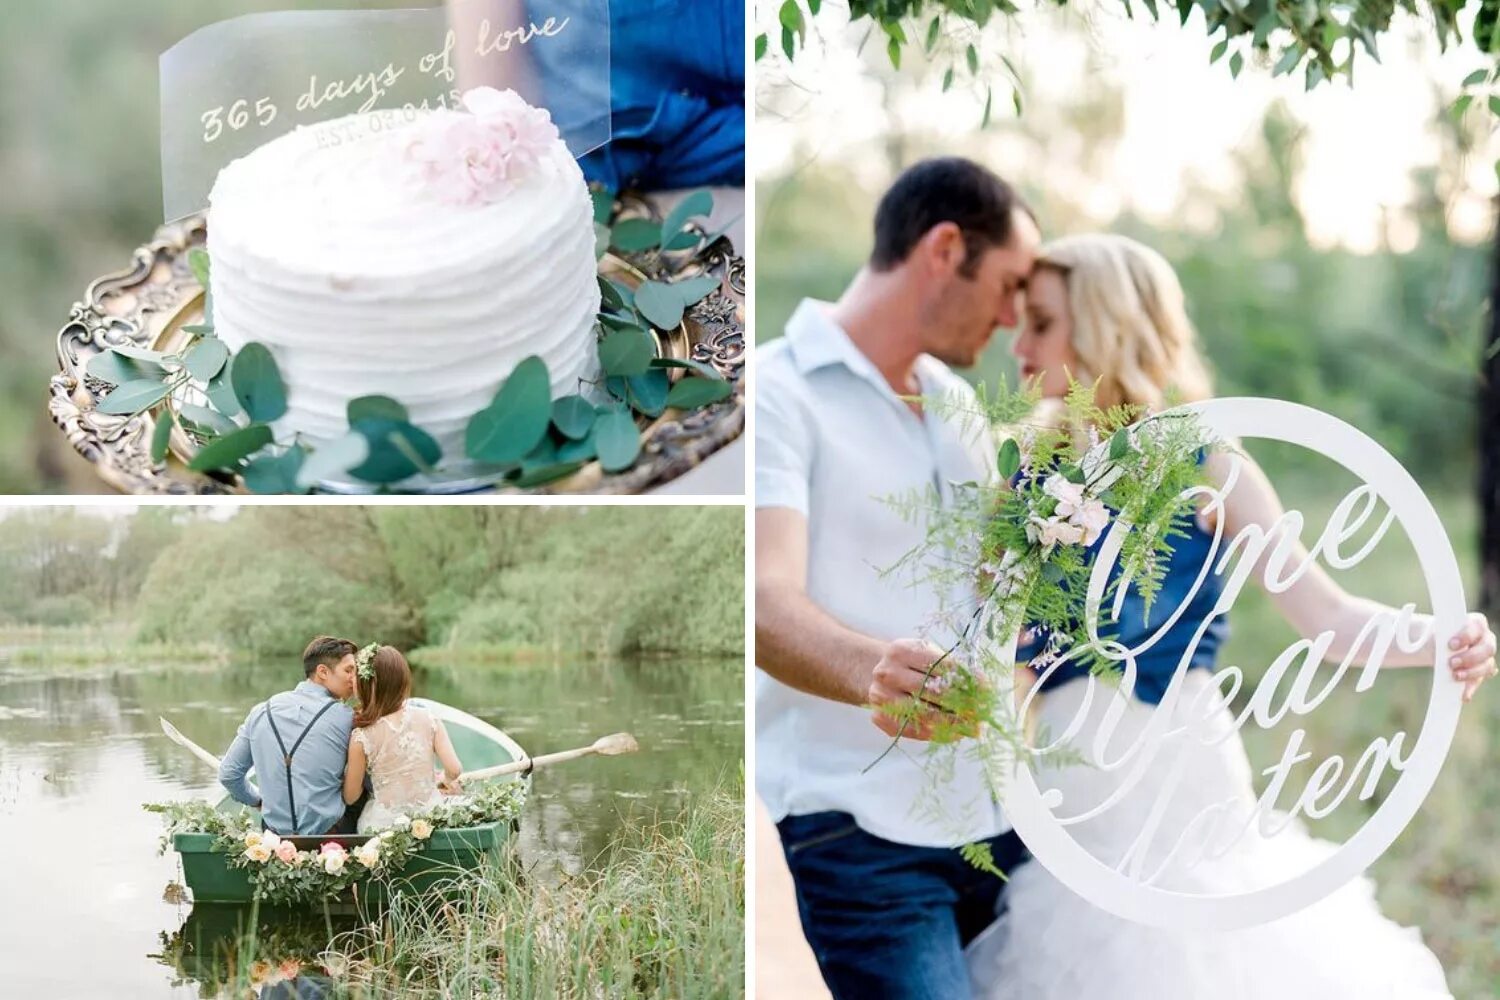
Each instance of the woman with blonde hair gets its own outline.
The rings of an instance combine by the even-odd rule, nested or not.
[[[1039,769],[1038,787],[1057,790],[1068,803],[1118,803],[1068,828],[1080,846],[1112,868],[1140,851],[1157,888],[1197,895],[1241,892],[1277,883],[1320,862],[1335,849],[1296,825],[1269,837],[1255,823],[1230,847],[1193,819],[1209,808],[1253,818],[1258,798],[1233,715],[1212,676],[1228,624],[1216,608],[1224,585],[1219,572],[1199,572],[1220,555],[1214,526],[1200,514],[1173,547],[1159,593],[1149,607],[1133,585],[1101,612],[1100,630],[1134,655],[1135,679],[1116,696],[1087,698],[1094,679],[1046,634],[1026,634],[1016,657],[1036,670],[1043,691],[1038,722],[1043,731],[1067,733],[1084,759]],[[1234,934],[1191,936],[1118,919],[1075,895],[1039,865],[1027,863],[1011,874],[1001,918],[967,951],[974,995],[995,1000],[1224,1000],[1449,997],[1443,970],[1415,929],[1401,927],[1380,914],[1370,881],[1361,879],[1290,917]],[[1044,246],[1027,289],[1026,322],[1012,345],[1022,373],[1054,408],[1075,381],[1094,385],[1100,408],[1129,403],[1153,411],[1210,397],[1211,385],[1175,272],[1160,254],[1123,236],[1085,234]],[[1310,566],[1289,588],[1268,595],[1281,616],[1305,639],[1331,633],[1326,659],[1337,662],[1358,648],[1362,629],[1374,614],[1395,610],[1348,593],[1296,543],[1286,564]],[[1165,700],[1165,710],[1203,715],[1223,738],[1210,745],[1194,743],[1168,766],[1107,770],[1091,758],[1097,734],[1114,725],[1113,746],[1133,743]],[[1204,451],[1206,479],[1223,492],[1233,463],[1239,461],[1238,477],[1215,504],[1223,539],[1249,528],[1269,531],[1284,511],[1271,483],[1248,455]],[[1466,700],[1495,670],[1495,639],[1484,616],[1474,613],[1446,653]],[[1425,646],[1413,652],[1391,647],[1383,661],[1388,666],[1431,666],[1435,657],[1430,630]],[[1165,855],[1140,840],[1146,823],[1160,824],[1154,843],[1172,848]],[[1275,546],[1260,551],[1250,576],[1260,582]],[[1413,628],[1430,625],[1430,615],[1413,615]]]

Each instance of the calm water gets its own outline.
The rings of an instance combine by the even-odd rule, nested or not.
[[[199,744],[222,754],[249,706],[301,678],[296,664],[90,672],[9,666],[0,650],[0,955],[0,995],[46,998],[195,997],[213,992],[158,958],[189,919],[192,906],[171,899],[179,868],[174,853],[158,856],[159,818],[140,809],[144,802],[220,796],[213,772],[163,736],[157,721],[163,715]],[[532,755],[585,745],[613,731],[632,731],[642,751],[629,757],[583,759],[538,772],[521,826],[522,860],[542,878],[586,869],[632,817],[673,816],[697,794],[739,769],[743,756],[743,671],[739,662],[653,661],[420,671],[415,692],[462,708],[506,730]]]

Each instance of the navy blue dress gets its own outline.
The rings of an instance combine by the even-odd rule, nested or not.
[[[1202,529],[1195,516],[1185,534],[1171,538],[1173,549],[1162,584],[1147,615],[1144,600],[1134,586],[1129,587],[1117,621],[1110,618],[1113,603],[1112,589],[1108,589],[1100,607],[1099,635],[1133,649],[1155,632],[1181,605],[1209,557],[1214,537]],[[1158,705],[1194,635],[1212,612],[1222,590],[1222,578],[1211,570],[1173,627],[1146,651],[1137,654],[1134,698]],[[1190,667],[1213,669],[1217,651],[1229,634],[1227,618],[1221,615],[1209,624],[1192,655]],[[1070,659],[1051,673],[1044,687],[1089,675],[1088,667]],[[1047,635],[1037,628],[1029,641],[1017,645],[1017,663],[1029,660],[1041,652]],[[1091,566],[1109,529],[1088,549]],[[1118,560],[1111,571],[1111,584],[1117,587],[1121,572]]]

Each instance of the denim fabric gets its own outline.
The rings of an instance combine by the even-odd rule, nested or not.
[[[655,191],[704,186],[744,186],[745,132],[744,0],[613,0],[610,4],[612,142],[579,161],[587,178],[613,191],[628,189]]]
[[[824,812],[787,817],[778,824],[786,859],[794,881],[803,929],[835,1000],[967,1000],[971,994],[962,948],[995,919],[1005,882],[968,864],[955,849],[915,847],[884,840],[860,829],[848,813]],[[1008,872],[1027,858],[1027,851],[1013,832],[989,840],[998,867]]]

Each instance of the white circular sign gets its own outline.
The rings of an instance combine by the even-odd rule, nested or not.
[[[1025,761],[1018,763],[1001,796],[1006,814],[1037,861],[1072,890],[1104,910],[1139,923],[1174,929],[1229,930],[1269,922],[1312,904],[1359,875],[1387,849],[1418,812],[1446,757],[1458,721],[1462,687],[1445,667],[1447,643],[1465,624],[1466,609],[1460,576],[1452,548],[1433,507],[1407,471],[1371,438],[1335,417],[1301,404],[1262,398],[1222,398],[1181,407],[1171,412],[1192,414],[1215,439],[1263,439],[1300,445],[1342,465],[1385,502],[1415,549],[1431,604],[1436,642],[1431,691],[1421,730],[1388,795],[1367,822],[1332,854],[1313,867],[1275,884],[1235,895],[1198,895],[1152,886],[1108,866],[1082,847],[1053,813],[1054,797],[1044,796]],[[1120,538],[1107,539],[1100,559],[1111,558],[1119,551]],[[1011,635],[1006,655],[1013,657],[1017,636]]]

